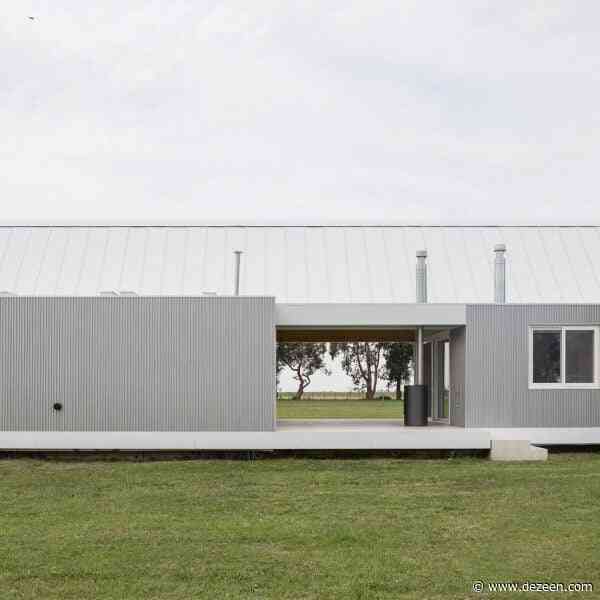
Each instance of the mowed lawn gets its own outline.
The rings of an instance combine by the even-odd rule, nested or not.
[[[0,597],[4,599],[245,599],[328,599],[469,598],[473,580],[592,581],[600,590],[600,454],[561,455],[552,455],[548,463],[499,464],[475,457],[438,460],[376,459],[264,459],[253,461],[209,460],[148,462],[64,462],[21,459],[0,461]],[[529,596],[501,594],[502,598]]]
[[[277,399],[277,417],[281,419],[353,418],[396,419],[403,418],[403,402],[394,400],[333,400],[329,399],[323,400],[317,400],[311,399],[305,400]]]

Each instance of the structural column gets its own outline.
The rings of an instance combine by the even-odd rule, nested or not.
[[[415,381],[416,385],[424,385],[423,368],[424,356],[423,333],[423,327],[418,327],[417,330],[416,346],[415,361],[416,362],[415,367]]]
[[[405,386],[404,409],[404,423],[408,426],[423,426],[427,425],[427,385],[424,384],[424,365],[423,326],[417,326],[417,332],[414,357],[415,367],[415,384],[411,386]],[[427,303],[427,267],[426,262],[427,254],[426,250],[421,250],[416,253],[417,262],[416,265],[416,303]]]

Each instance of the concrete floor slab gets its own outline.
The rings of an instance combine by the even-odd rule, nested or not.
[[[600,444],[600,428],[542,428],[520,429],[460,428],[441,423],[431,423],[425,427],[405,427],[401,420],[361,419],[320,419],[316,420],[280,420],[275,431],[243,432],[72,432],[0,432],[0,450],[337,450],[482,450],[489,450],[494,440],[520,441],[535,445],[578,444]]]

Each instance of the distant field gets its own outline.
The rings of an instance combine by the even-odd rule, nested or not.
[[[285,459],[246,461],[216,460],[151,462],[58,462],[20,459],[0,461],[0,599],[5,600],[398,600],[489,598],[594,598],[600,590],[600,455],[552,455],[547,463],[501,464],[473,458],[434,460],[362,459]],[[595,591],[583,594],[471,594],[473,581],[593,582]]]
[[[340,392],[332,391],[308,392],[308,391],[303,394],[302,400],[365,400],[365,393],[358,391]],[[376,394],[376,398],[383,399],[395,399],[395,391],[378,391]],[[294,398],[295,393],[291,392],[278,392],[278,399],[290,400]]]
[[[329,399],[315,400],[302,398],[302,400],[294,400],[280,399],[277,403],[277,417],[283,419],[340,418],[354,418],[397,419],[403,417],[403,402],[394,400],[335,400]]]

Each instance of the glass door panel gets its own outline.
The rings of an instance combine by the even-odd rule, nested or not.
[[[449,419],[449,391],[450,385],[449,352],[449,340],[436,341],[435,380],[435,385],[433,386],[434,402],[434,408],[433,412],[434,418],[441,419]]]

